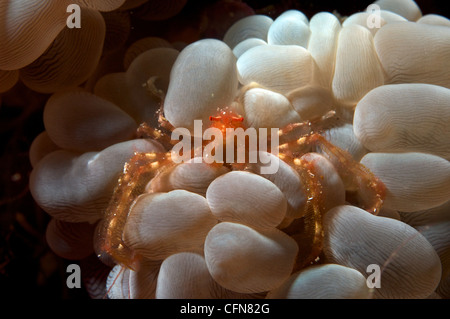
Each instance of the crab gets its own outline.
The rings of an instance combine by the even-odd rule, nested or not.
[[[380,211],[385,197],[386,189],[382,181],[367,168],[353,159],[348,152],[337,147],[324,138],[316,128],[321,127],[318,123],[332,120],[336,115],[332,112],[313,122],[292,123],[277,132],[281,140],[276,154],[278,158],[291,166],[299,176],[307,193],[307,201],[305,211],[302,217],[295,220],[282,230],[301,239],[298,244],[302,246],[293,269],[298,270],[317,262],[322,251],[324,238],[323,217],[326,211],[322,189],[322,178],[313,163],[302,159],[303,154],[318,150],[332,163],[340,176],[352,190],[357,190],[358,196],[347,196],[346,200],[352,204],[360,207],[375,215]],[[99,258],[103,260],[112,258],[116,263],[133,270],[138,270],[141,256],[123,242],[122,236],[129,212],[138,196],[146,191],[146,186],[149,182],[164,178],[177,164],[170,149],[175,144],[168,134],[175,129],[164,117],[162,106],[159,115],[160,130],[143,123],[138,130],[138,135],[160,141],[169,151],[162,153],[153,152],[145,153],[136,153],[124,166],[103,219],[97,232]],[[210,126],[225,133],[227,129],[245,129],[244,118],[231,108],[224,108],[209,117]],[[249,154],[246,150],[246,162],[242,163],[226,160],[221,163],[212,163],[208,165],[226,166],[229,170],[247,170]],[[224,136],[222,141],[213,141],[225,151],[227,140]],[[193,148],[191,152],[193,156],[198,151]],[[201,145],[202,151],[207,143]]]

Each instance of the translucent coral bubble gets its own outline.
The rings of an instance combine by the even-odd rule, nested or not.
[[[367,276],[372,272],[367,272],[368,266],[376,265],[380,268],[381,287],[373,290],[377,298],[425,298],[435,290],[441,277],[441,264],[438,256],[432,246],[422,235],[409,225],[397,220],[373,215],[359,208],[352,206],[343,205],[332,209],[324,216],[324,228],[325,232],[324,253],[327,261],[356,269]]]
[[[221,176],[214,180],[207,189],[206,197],[211,209],[212,214],[222,221],[228,221],[242,223],[257,228],[269,229],[278,226],[285,216],[287,204],[285,197],[279,188],[269,180],[252,173],[238,171],[234,171]],[[251,189],[248,185],[252,185]]]
[[[201,247],[209,230],[218,222],[211,213],[205,198],[197,194],[182,190],[176,190],[166,193],[145,194],[138,198],[126,223],[123,236],[126,244],[137,252],[150,259],[155,260],[163,259],[174,253],[185,251],[193,251]]]
[[[298,250],[298,246],[292,238],[277,229],[262,231],[257,231],[245,225],[235,223],[223,222],[217,225],[209,232],[205,242],[205,257],[208,268],[213,278],[222,286],[230,290],[243,293],[262,292],[273,289],[280,285],[291,273]]]

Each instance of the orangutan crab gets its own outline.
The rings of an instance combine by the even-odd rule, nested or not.
[[[322,152],[332,163],[350,188],[358,190],[359,196],[348,200],[375,215],[380,211],[385,193],[385,185],[363,165],[353,159],[349,153],[333,145],[318,133],[312,130],[316,123],[305,122],[303,123],[293,123],[278,131],[278,136],[282,138],[283,143],[278,147],[276,154],[278,158],[292,167],[300,177],[308,198],[303,217],[286,227],[285,232],[301,238],[302,252],[298,254],[294,269],[300,269],[314,262],[321,252],[324,235],[322,227],[322,217],[330,207],[326,207],[322,186],[323,175],[321,176],[314,160],[303,157],[303,155],[320,148]],[[100,243],[98,249],[100,258],[111,257],[118,263],[133,270],[138,269],[141,256],[126,245],[123,240],[122,235],[129,213],[139,195],[146,191],[151,192],[146,185],[153,180],[164,179],[178,163],[173,159],[174,153],[170,151],[163,153],[136,153],[125,165],[97,235]],[[206,140],[201,144],[202,152],[208,144],[214,149],[222,148],[223,154],[227,152],[226,144],[231,142],[226,133],[230,130],[244,129],[244,118],[231,109],[219,109],[217,114],[210,116],[210,127],[222,131],[222,139]],[[224,166],[233,171],[252,171],[252,165],[249,161],[248,135],[244,144],[233,145],[234,155],[221,163],[214,162],[208,165]],[[166,144],[166,149],[173,143],[168,134],[142,123],[139,129],[140,134],[150,136]],[[176,130],[164,117],[161,109],[159,119],[162,130]],[[235,161],[238,147],[245,147],[245,163],[240,163]],[[335,113],[325,115],[321,120],[326,121]],[[193,148],[189,153],[192,157],[199,152]]]

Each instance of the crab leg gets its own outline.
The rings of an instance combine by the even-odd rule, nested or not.
[[[347,190],[352,192],[356,192],[358,196],[356,205],[377,216],[382,206],[386,194],[386,190],[385,186],[380,179],[373,174],[370,170],[360,163],[354,160],[349,153],[335,146],[318,133],[314,133],[300,138],[294,141],[279,146],[289,151],[288,156],[293,157],[316,150],[327,158],[333,164],[343,181]]]
[[[143,193],[147,182],[157,175],[160,167],[167,167],[171,165],[163,165],[161,162],[170,161],[170,154],[150,152],[151,153],[136,153],[125,165],[114,192],[97,233],[97,237],[99,258],[103,259],[109,256],[119,263],[131,269],[136,270],[138,266],[139,258],[134,251],[125,245],[122,238],[123,230],[129,213],[136,198]]]
[[[288,230],[294,234],[302,252],[297,258],[296,269],[300,269],[316,261],[322,251],[324,238],[323,227],[323,216],[326,212],[325,201],[325,194],[318,171],[314,164],[303,159],[302,155],[313,150],[318,149],[334,166],[349,191],[357,190],[360,196],[357,204],[373,214],[377,214],[381,208],[386,191],[383,183],[369,170],[361,164],[353,159],[349,153],[333,145],[322,136],[315,132],[280,146],[283,159],[289,162],[300,176],[308,197],[305,215]]]
[[[297,158],[293,160],[293,167],[298,172],[303,183],[308,197],[306,212],[302,221],[302,231],[294,235],[299,243],[302,253],[297,256],[296,269],[300,269],[314,262],[322,251],[324,235],[322,224],[322,217],[325,212],[322,193],[322,184],[314,166],[312,163]]]
[[[312,134],[309,138],[319,147],[322,152],[334,165],[346,186],[346,188],[357,192],[359,201],[358,206],[375,215],[378,214],[382,206],[386,193],[386,188],[382,181],[363,165],[353,159],[349,153],[335,146],[319,134]]]

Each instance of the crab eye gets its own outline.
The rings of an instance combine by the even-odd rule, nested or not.
[[[220,116],[215,116],[217,117],[211,116],[209,118],[210,121],[220,121],[222,117]]]
[[[243,122],[244,118],[242,117],[232,117],[232,119],[231,120],[235,122]]]

